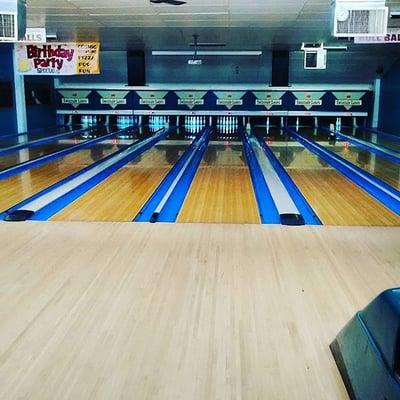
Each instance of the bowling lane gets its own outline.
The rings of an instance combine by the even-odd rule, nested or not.
[[[70,138],[66,138],[39,146],[25,149],[27,151],[18,151],[13,153],[0,156],[0,170],[2,170],[18,164],[22,162],[29,161],[61,150],[69,148],[77,144],[79,144],[96,137],[100,137],[117,130],[117,127],[100,127],[91,132],[90,137],[86,137],[80,134],[77,135]]]
[[[0,211],[3,211],[70,175],[95,162],[100,160],[118,150],[122,146],[118,140],[113,142],[99,143],[84,149],[79,150],[53,162],[27,171],[12,177],[4,180],[0,180]],[[124,145],[133,143],[133,139],[124,141]]]
[[[368,194],[339,173],[314,154],[295,141],[288,140],[283,136],[277,135],[272,139],[265,139],[274,153],[324,224],[329,225],[347,225],[400,226],[400,218]]]
[[[190,141],[167,140],[161,142],[138,158],[129,163],[93,189],[54,216],[52,220],[61,221],[132,221],[172,167],[190,144]]]
[[[329,141],[326,132],[307,127],[302,127],[297,131],[304,136],[316,141],[325,148],[331,151],[355,165],[366,171],[385,182],[396,189],[400,189],[400,165],[366,150],[360,148],[348,142],[339,140],[334,143]]]
[[[57,128],[57,127],[45,129],[36,130],[32,132],[29,132],[25,135],[13,136],[5,135],[3,138],[0,134],[0,148],[9,147],[21,143],[25,143],[27,142],[61,134],[67,133],[74,130],[82,129],[84,127],[80,126],[68,126]]]
[[[196,222],[209,223],[250,223],[255,224],[260,223],[259,214],[248,168],[245,159],[241,142],[211,142],[204,156],[178,218],[178,222],[192,223]]]
[[[388,136],[385,136],[378,134],[365,131],[358,128],[348,127],[341,127],[340,132],[346,135],[371,143],[375,144],[400,153],[400,140],[394,140],[396,139],[391,140]]]

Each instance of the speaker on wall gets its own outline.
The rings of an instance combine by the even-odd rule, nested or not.
[[[145,65],[145,56],[144,51],[140,50],[134,51],[127,51],[127,59],[128,81],[128,86],[143,86],[146,84]]]
[[[271,86],[285,87],[289,85],[289,51],[283,50],[276,50],[272,52],[272,73]]]

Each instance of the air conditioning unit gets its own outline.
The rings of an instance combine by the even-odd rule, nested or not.
[[[301,48],[304,52],[304,69],[320,69],[318,70],[326,69],[327,65],[327,51],[324,47],[324,43],[303,43]]]
[[[16,42],[20,39],[24,39],[26,28],[26,0],[2,0],[0,3],[0,41],[12,42]]]
[[[388,16],[389,8],[385,6],[385,0],[351,0],[336,0],[333,4],[333,36],[338,37],[379,36],[384,36],[387,32]]]

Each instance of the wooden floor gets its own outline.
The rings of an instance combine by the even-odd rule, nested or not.
[[[175,146],[171,144],[163,146],[158,146],[148,151],[139,159],[132,163],[127,164],[124,168],[114,174],[93,189],[51,218],[58,221],[110,221],[115,222],[132,221],[179,157],[183,153],[187,146],[183,145]],[[166,157],[173,150],[173,156]]]
[[[248,168],[244,160],[241,145],[229,145],[229,146],[210,144],[194,180],[182,209],[178,217],[178,222],[227,223],[260,223],[259,213]],[[215,152],[215,157],[210,156]]]
[[[5,210],[59,181],[102,158],[118,150],[117,146],[109,145],[103,145],[99,144],[90,148],[81,150],[53,162],[4,180],[0,180],[0,212]]]
[[[25,223],[9,224],[2,222],[0,226],[0,375],[0,398],[37,400],[88,399],[214,400],[218,399],[333,400],[348,399],[328,346],[337,333],[353,315],[381,291],[400,284],[400,228],[268,227],[259,225],[86,223]]]
[[[350,143],[338,142],[334,146],[325,140],[317,140],[322,146],[355,165],[395,188],[400,190],[400,165],[397,163],[375,154]],[[314,128],[304,127],[299,129],[300,133],[313,140],[317,139],[313,136]],[[326,133],[322,131],[322,137],[326,139]],[[321,135],[321,131],[319,131],[319,135]]]
[[[290,169],[289,167],[288,171],[295,183],[321,220],[326,225],[343,225],[350,226],[354,225],[369,226],[400,226],[400,217],[395,214],[388,209],[339,173],[332,169]]]

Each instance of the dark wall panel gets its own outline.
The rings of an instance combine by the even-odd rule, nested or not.
[[[400,136],[400,59],[399,59],[383,77],[381,84],[381,98],[379,122],[379,128],[384,131],[395,134]]]
[[[54,78],[50,76],[25,76],[25,92],[27,116],[27,124],[28,130],[47,127],[56,125],[56,110],[54,96]]]
[[[142,86],[146,85],[146,78],[145,53],[140,50],[138,51],[128,51],[127,56],[127,64],[128,82],[128,86]]]
[[[0,106],[0,136],[2,135],[16,133],[17,129],[16,124],[16,114],[13,105],[13,95],[12,91],[13,83],[13,68],[12,45],[2,44],[0,47],[0,94],[3,98]],[[10,86],[11,88],[11,94],[10,91]]]
[[[284,87],[289,86],[289,51],[284,51],[278,50],[280,51],[272,51],[272,71],[271,86],[276,87]]]

